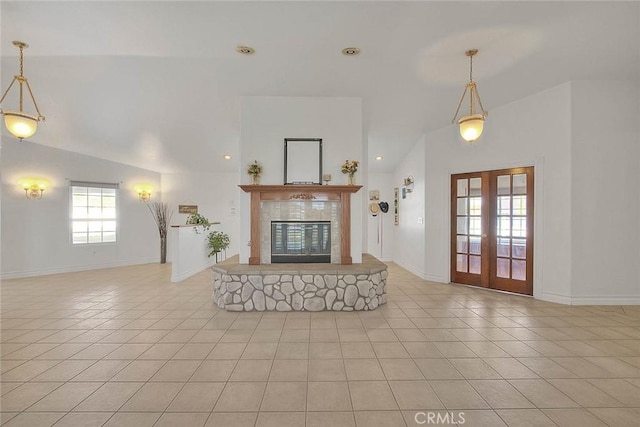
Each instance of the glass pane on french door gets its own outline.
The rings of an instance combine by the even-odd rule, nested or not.
[[[532,223],[532,213],[533,168],[519,168],[508,170],[491,172],[491,181],[489,187],[496,190],[491,192],[495,209],[489,211],[491,223],[495,226],[495,233],[490,233],[493,244],[490,256],[491,270],[490,284],[492,288],[528,294],[532,293],[532,270],[531,265],[532,259],[531,242],[533,234],[531,233]]]
[[[497,273],[498,277],[510,278],[518,280],[526,280],[526,274],[526,179],[526,175],[520,174],[516,175],[498,175],[497,218],[497,227],[498,231],[497,242]],[[506,183],[504,187],[499,186],[501,182]],[[516,188],[517,183],[521,185]],[[510,184],[513,178],[513,185]]]
[[[483,177],[479,174],[458,175],[452,184],[452,208],[454,212],[452,219],[455,225],[452,231],[452,237],[455,243],[452,249],[452,256],[455,261],[452,270],[453,281],[480,285],[482,272],[488,267],[483,266],[483,255],[487,253],[487,249],[483,249],[483,230],[486,226],[483,222],[482,212],[483,208]]]
[[[457,203],[458,207],[457,218],[458,222],[457,235],[457,271],[464,272],[469,272],[475,274],[480,274],[481,267],[480,258],[481,253],[480,244],[482,231],[481,216],[481,206],[482,202],[481,191],[481,178],[459,179]]]

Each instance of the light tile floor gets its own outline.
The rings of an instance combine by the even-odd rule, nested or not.
[[[426,282],[391,263],[389,270],[389,303],[375,311],[354,313],[227,313],[211,303],[211,275],[207,270],[180,284],[171,284],[169,265],[148,265],[3,281],[1,291],[1,424],[8,426],[251,426],[358,427],[432,425],[454,420],[465,426],[640,426],[640,306],[563,306],[523,297],[459,286]]]

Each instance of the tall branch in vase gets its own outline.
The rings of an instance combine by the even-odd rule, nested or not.
[[[167,242],[168,226],[173,213],[168,204],[161,202],[155,202],[147,205],[156,223],[159,232],[160,240],[160,263],[162,264],[166,263],[167,247]]]

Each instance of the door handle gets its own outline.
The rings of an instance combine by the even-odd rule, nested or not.
[[[487,234],[482,234],[481,238],[482,237],[483,238],[487,238]]]

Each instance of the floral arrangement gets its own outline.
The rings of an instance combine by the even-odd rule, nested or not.
[[[255,176],[259,176],[262,172],[262,166],[258,162],[254,160],[254,162],[250,163],[248,166],[247,171],[248,175]]]
[[[347,174],[350,176],[352,176],[357,172],[359,164],[359,161],[355,160],[346,160],[342,165],[342,169],[341,169],[343,174]]]

